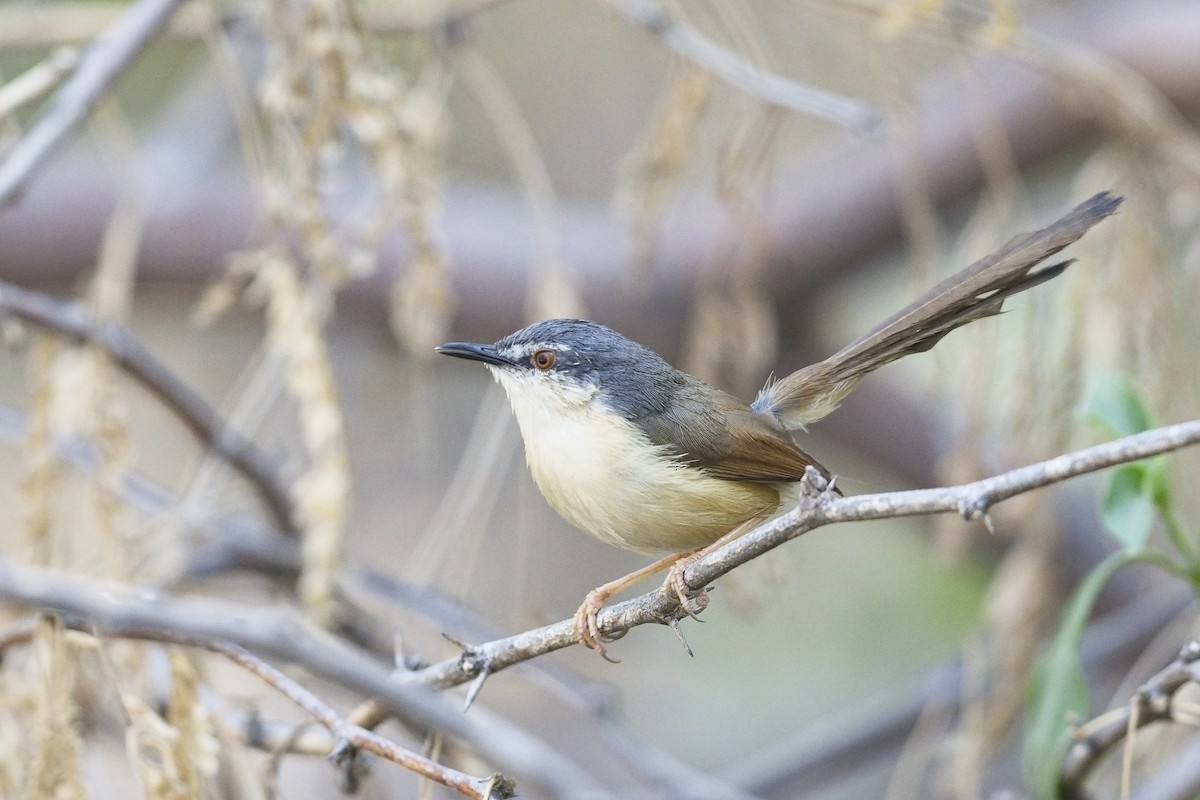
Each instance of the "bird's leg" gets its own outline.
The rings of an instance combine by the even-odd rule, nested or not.
[[[696,613],[691,608],[689,601],[694,597],[701,599],[702,603],[708,599],[706,589],[692,590],[684,580],[684,574],[688,567],[709,553],[740,537],[761,522],[766,517],[756,517],[745,521],[709,545],[695,551],[676,554],[667,577],[662,587],[663,591],[677,598],[683,611],[693,618],[699,620]]]
[[[671,554],[616,580],[607,583],[589,592],[575,614],[573,620],[574,629],[583,644],[595,651],[607,660],[616,663],[614,659],[610,658],[601,643],[601,634],[597,617],[607,600],[627,587],[645,578],[658,573],[676,563],[679,559],[689,556],[692,550]]]

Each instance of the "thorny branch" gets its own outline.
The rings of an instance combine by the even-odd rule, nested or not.
[[[1085,800],[1088,796],[1083,786],[1084,781],[1103,756],[1130,734],[1131,722],[1136,729],[1156,722],[1174,719],[1173,699],[1179,690],[1188,684],[1200,684],[1200,642],[1193,641],[1184,647],[1175,660],[1145,683],[1134,696],[1132,703],[1113,710],[1081,726],[1076,730],[1063,762],[1059,780],[1059,796],[1064,800]]]
[[[752,796],[677,759],[628,730],[615,710],[611,689],[581,679],[556,660],[538,661],[532,674],[584,714],[584,721],[622,758],[630,771],[663,788],[668,796],[738,800],[750,800]],[[241,517],[217,514],[202,521],[208,543],[191,554],[185,574],[193,578],[237,567],[293,578],[300,567],[295,539]],[[358,569],[346,578],[340,593],[349,613],[360,623],[368,612],[354,602],[354,596],[361,590],[418,614],[434,625],[481,641],[498,635],[491,626],[483,623],[453,601],[429,587],[417,587],[368,569]],[[335,745],[331,732],[311,726],[298,733],[294,724],[265,719],[256,713],[232,711],[226,718],[226,726],[237,733],[246,746],[276,753],[313,756],[328,754]],[[162,513],[178,504],[170,492],[135,474],[129,474],[122,494],[132,506],[150,513]],[[388,709],[372,699],[346,714],[346,720],[362,728],[374,729],[392,716]],[[39,621],[35,618],[0,632],[0,653],[31,636]],[[0,435],[18,439],[25,426],[21,416],[0,407]],[[62,454],[83,470],[91,468],[86,447],[73,445]],[[394,641],[383,647],[360,644],[382,655],[393,654]],[[478,708],[472,713],[477,719],[491,712]]]
[[[220,414],[173,372],[160,362],[124,327],[112,322],[97,320],[78,303],[63,301],[0,280],[0,314],[10,314],[22,320],[54,331],[75,341],[89,343],[100,348],[122,369],[162,401],[198,439],[242,474],[254,485],[278,524],[286,531],[295,532],[290,491],[282,477],[279,464],[250,440],[228,425]]]
[[[379,700],[388,710],[424,728],[442,730],[480,745],[482,753],[514,732],[480,734],[464,728],[465,719],[429,702],[400,683],[442,688],[458,685],[576,642],[574,630],[568,621],[470,648],[470,658],[456,658],[419,671],[390,677],[381,666],[292,615],[210,602],[185,601],[132,590],[102,590],[73,576],[0,562],[0,595],[39,608],[61,611],[81,618],[90,630],[112,636],[180,641],[217,649],[211,643],[231,642],[254,651],[297,663]],[[811,475],[799,507],[697,562],[685,575],[690,587],[702,587],[735,567],[801,534],[831,523],[953,511],[969,519],[985,518],[993,504],[1033,489],[1104,468],[1145,458],[1200,442],[1199,420],[1161,428],[1071,453],[967,485],[837,499]],[[601,630],[612,636],[646,622],[672,622],[681,615],[677,601],[656,591],[602,611]],[[559,765],[556,781],[564,785],[589,780],[572,765]],[[502,745],[494,760],[503,763],[513,750]]]
[[[740,565],[809,531],[829,524],[938,513],[957,513],[968,519],[985,519],[989,508],[1002,500],[1073,477],[1200,443],[1200,419],[1147,431],[959,486],[839,498],[821,488],[819,476],[811,475],[798,507],[697,561],[685,572],[685,581],[692,589],[700,589]],[[24,567],[0,560],[0,596],[29,605],[77,614],[89,620],[102,633],[126,637],[139,630],[174,630],[213,640],[231,641],[258,652],[293,661],[371,695],[379,665],[293,616],[238,607],[195,606],[195,602],[121,592],[118,600],[76,579],[54,578],[58,573]],[[441,727],[449,718],[442,707],[430,706],[424,695],[400,691],[401,686],[453,687],[477,679],[481,663],[489,674],[578,642],[571,620],[564,621],[472,647],[471,658],[453,658],[384,682],[389,690],[378,697],[383,703],[429,725],[461,736],[462,727]],[[601,610],[600,630],[611,638],[644,623],[670,623],[682,614],[677,599],[657,590]]]
[[[498,775],[476,778],[438,763],[359,726],[349,723],[324,701],[299,683],[245,648],[223,641],[206,639],[175,631],[147,631],[131,637],[204,649],[221,655],[257,676],[304,711],[330,732],[334,738],[325,754],[336,760],[344,759],[355,750],[366,751],[406,768],[415,773],[452,789],[467,797],[483,800],[497,800],[514,796],[514,785],[507,779]],[[0,656],[14,645],[30,641],[39,624],[37,617],[21,622],[0,633]],[[69,619],[70,627],[88,633],[93,632],[87,622],[80,618]]]
[[[57,93],[49,108],[34,125],[14,146],[0,165],[0,207],[12,202],[30,178],[87,118],[133,61],[162,31],[173,15],[187,0],[139,0],[93,41],[83,54],[73,74]]]
[[[685,583],[694,590],[701,589],[736,567],[814,529],[836,523],[941,513],[957,513],[969,520],[986,519],[989,508],[1002,500],[1073,477],[1200,443],[1200,419],[1151,430],[1040,462],[972,483],[949,487],[848,497],[839,497],[821,489],[819,476],[811,472],[798,507],[700,559],[685,571]],[[480,663],[486,663],[489,674],[578,642],[571,619],[564,621],[473,647],[471,659],[453,658],[404,676],[404,682],[444,688],[476,680]],[[676,598],[657,590],[601,610],[599,617],[601,633],[613,639],[634,627],[649,623],[672,623],[683,613]]]
[[[0,597],[18,605],[64,614],[69,624],[100,636],[183,642],[199,647],[232,643],[257,655],[297,665],[353,691],[376,699],[402,720],[422,732],[437,731],[467,743],[479,756],[510,774],[528,776],[560,795],[592,791],[599,797],[605,796],[594,776],[543,741],[493,715],[473,714],[467,717],[421,687],[400,685],[389,673],[385,666],[311,623],[291,609],[263,609],[206,598],[182,599],[145,587],[97,581],[59,570],[22,565],[0,558]]]
[[[361,727],[349,723],[324,701],[289,677],[244,648],[224,643],[181,641],[220,653],[262,679],[301,708],[331,732],[338,739],[338,745],[330,755],[335,758],[343,758],[350,747],[372,753],[402,766],[413,772],[457,791],[464,796],[486,800],[514,796],[514,787],[508,779],[495,775],[485,778],[475,778],[434,761]]]

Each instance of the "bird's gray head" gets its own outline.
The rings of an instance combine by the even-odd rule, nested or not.
[[[487,365],[516,406],[519,397],[544,403],[577,406],[598,399],[626,417],[633,418],[665,407],[678,379],[676,371],[653,351],[596,322],[573,319],[551,319],[535,323],[503,338],[493,344],[450,343],[436,347],[438,353],[482,362]]]

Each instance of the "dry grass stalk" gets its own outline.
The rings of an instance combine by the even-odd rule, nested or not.
[[[55,506],[62,490],[62,469],[54,453],[57,444],[78,439],[93,443],[100,462],[88,487],[90,494],[87,522],[93,527],[75,538],[101,542],[102,562],[107,575],[127,575],[129,568],[121,517],[124,502],[120,495],[131,458],[131,440],[124,406],[116,390],[116,373],[100,348],[64,346],[55,338],[41,338],[33,352],[34,385],[26,447],[27,474],[22,488],[26,504],[26,542],[32,563],[60,562],[76,549],[72,541],[55,542]],[[92,288],[93,310],[99,315],[118,319],[127,315],[142,221],[142,212],[126,202],[117,212],[110,226]]]
[[[649,270],[662,221],[670,201],[696,156],[698,126],[710,107],[715,79],[709,72],[676,58],[672,62],[666,92],[641,142],[627,157],[623,165],[616,194],[616,203],[630,221],[633,264],[644,272]]]
[[[730,244],[733,251],[716,257],[696,296],[689,325],[684,362],[685,370],[745,394],[760,386],[764,375],[776,356],[778,347],[777,324],[774,304],[761,287],[762,265],[772,247],[762,210],[762,201],[772,169],[774,148],[781,115],[773,109],[761,108],[750,114],[720,150],[717,174],[717,193],[734,225],[736,244]]]
[[[121,490],[133,462],[133,447],[127,407],[117,387],[118,370],[101,347],[89,346],[80,349],[79,354],[88,364],[93,389],[88,395],[89,407],[79,410],[88,417],[85,423],[89,437],[94,443],[98,461],[93,479],[89,483],[90,509],[106,561],[107,574],[113,577],[131,577],[135,562],[161,548],[132,546]],[[107,227],[96,267],[88,292],[88,305],[98,319],[126,323],[131,310],[137,262],[145,223],[143,203],[135,190],[123,196]]]
[[[0,797],[20,797],[29,779],[30,761],[28,757],[31,744],[29,733],[37,716],[39,697],[39,687],[24,670],[15,668],[12,659],[6,655],[5,669],[0,670],[0,705],[5,711],[0,717]]]
[[[379,243],[401,219],[412,247],[409,268],[394,288],[392,321],[402,344],[411,352],[424,354],[444,338],[454,306],[446,256],[433,233],[438,215],[445,121],[443,107],[448,81],[436,59],[428,59],[415,83],[395,69],[389,69],[350,4],[336,0],[273,1],[267,4],[268,66],[259,97],[271,125],[273,164],[268,166],[268,216],[281,232],[292,232],[302,244],[314,278],[335,290],[347,280],[374,270]],[[365,196],[350,197],[348,188],[334,185],[334,178],[358,156],[364,155],[373,183]],[[330,202],[352,200],[359,211],[346,217],[354,221],[340,228],[329,211]]]
[[[558,200],[549,169],[516,99],[499,73],[476,48],[460,48],[455,61],[457,72],[489,119],[509,158],[532,216],[535,230],[535,254],[527,289],[526,310],[527,319],[536,320],[559,317],[580,318],[588,316],[578,289],[572,279],[564,255]]]
[[[377,164],[386,168],[381,174],[385,189],[393,199],[407,232],[412,253],[406,271],[393,285],[389,318],[394,332],[408,353],[425,358],[431,357],[433,347],[446,339],[456,304],[451,282],[451,264],[435,233],[437,220],[440,213],[440,194],[447,123],[444,106],[447,79],[438,64],[427,66],[423,81],[410,91],[398,109],[398,123],[404,134],[396,140],[381,138],[375,144]],[[392,141],[403,143],[398,148]]]
[[[279,253],[263,252],[255,281],[266,295],[269,345],[274,355],[285,363],[287,390],[297,404],[302,441],[309,460],[305,470],[292,485],[296,507],[304,537],[303,554],[304,564],[299,591],[306,608],[320,622],[329,618],[335,573],[340,562],[350,494],[349,464],[344,434],[341,408],[313,292],[300,282],[297,268]]]
[[[773,305],[756,281],[740,276],[728,291],[717,285],[709,284],[700,289],[692,304],[683,363],[685,370],[720,385],[731,387],[743,394],[762,384],[768,364],[774,360],[778,349],[776,318]]]
[[[169,648],[168,653],[170,664],[170,687],[166,708],[166,720],[179,734],[174,742],[173,757],[178,767],[181,782],[191,798],[200,796],[203,786],[217,774],[221,746],[211,714],[199,697],[200,677],[193,657],[180,648]]]
[[[191,800],[197,796],[189,782],[195,775],[190,759],[177,757],[181,749],[180,731],[163,718],[140,697],[131,693],[124,693],[121,700],[128,719],[126,730],[126,753],[140,780],[146,795],[154,800]]]
[[[89,796],[82,779],[79,756],[82,746],[76,722],[77,711],[73,695],[75,684],[75,660],[67,635],[59,624],[46,620],[34,635],[33,645],[40,678],[40,686],[32,729],[26,727],[26,736],[35,742],[24,796],[30,800],[84,800]]]
[[[779,131],[786,114],[781,110],[750,96],[737,99],[748,108],[717,152],[716,193],[734,227],[727,252],[716,254],[701,285],[688,336],[686,365],[700,370],[700,374],[744,394],[757,389],[778,349],[777,324],[774,306],[761,287],[762,265],[773,248],[763,209],[774,164]],[[718,24],[735,48],[757,66],[770,69],[770,56],[762,37],[740,4],[718,4],[713,8]]]
[[[450,286],[449,273],[446,263],[432,246],[432,239],[417,245],[414,257],[410,259],[405,272],[393,282],[390,294],[389,319],[393,332],[407,353],[418,358],[428,358],[435,346],[448,338],[447,334],[456,304],[455,296]]]
[[[964,649],[964,673],[969,677],[964,686],[962,723],[955,733],[951,782],[959,799],[978,797],[985,765],[1010,734],[1011,728],[1025,707],[1027,680],[1055,613],[1061,609],[1052,558],[1059,530],[1047,506],[1025,496],[1013,500],[1013,508],[1000,508],[997,521],[1003,528],[1026,531],[1028,535],[1019,535],[996,569],[985,599],[983,624],[977,643]]]
[[[895,37],[906,33],[919,21],[931,19],[941,19],[949,0],[891,0],[873,11],[878,14],[877,29],[880,34],[886,37]]]
[[[30,403],[29,420],[24,449],[26,471],[21,487],[25,510],[25,518],[23,542],[25,553],[23,560],[40,565],[47,565],[56,561],[53,534],[53,496],[62,472],[62,466],[55,457],[53,443],[52,406],[55,392],[53,366],[62,348],[61,341],[53,337],[43,337],[36,342],[30,355],[33,387]]]

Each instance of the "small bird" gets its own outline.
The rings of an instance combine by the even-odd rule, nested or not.
[[[1060,275],[1072,261],[1034,268],[1116,210],[1122,199],[1106,192],[1096,195],[1044,229],[1014,238],[1000,250],[952,276],[836,354],[765,386],[751,405],[677,369],[653,351],[594,321],[556,318],[537,322],[490,344],[455,342],[436,347],[438,353],[483,362],[506,392],[524,440],[528,468],[549,505],[573,525],[609,544],[644,554],[668,554],[657,562],[589,592],[573,619],[580,641],[607,658],[596,616],[608,598],[631,583],[670,566],[664,590],[675,594],[686,611],[692,592],[682,579],[685,568],[708,549],[721,545],[776,513],[784,496],[812,465],[828,480],[830,473],[795,443],[790,433],[831,413],[865,374],[908,354],[927,350],[954,328],[1000,312],[1004,299]]]

